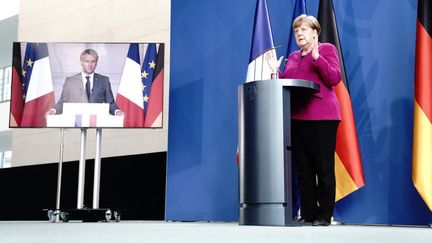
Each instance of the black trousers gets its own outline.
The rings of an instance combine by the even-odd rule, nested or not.
[[[297,168],[301,202],[301,217],[308,221],[312,221],[316,219],[323,219],[329,222],[333,214],[335,198],[336,183],[335,179],[334,162],[337,129],[340,121],[332,120],[309,121],[297,120],[292,120],[292,145],[293,161]]]

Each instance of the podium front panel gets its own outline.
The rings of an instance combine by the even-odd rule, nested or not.
[[[242,114],[240,121],[242,129],[240,136],[239,153],[240,159],[240,173],[244,175],[240,181],[240,203],[285,203],[284,182],[284,156],[283,149],[284,145],[283,126],[283,96],[281,83],[275,82],[252,82],[244,85],[240,88],[240,114]]]
[[[239,224],[244,225],[294,225],[292,209],[291,156],[291,92],[306,94],[316,92],[320,87],[311,81],[290,79],[277,79],[257,81],[244,84],[238,87],[239,157],[239,197],[240,201]]]

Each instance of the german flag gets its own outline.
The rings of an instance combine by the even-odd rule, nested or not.
[[[332,0],[320,0],[318,15],[318,20],[321,26],[320,42],[325,42],[334,44],[338,50],[341,67],[342,81],[335,88],[335,92],[339,102],[342,120],[338,128],[336,145],[335,162],[336,186],[336,201],[364,186],[365,182],[357,135],[352,107],[341,49],[336,21],[334,11]]]
[[[24,104],[24,100],[22,86],[22,76],[21,51],[20,43],[14,42],[13,45],[13,53],[12,76],[12,87],[10,107],[10,121],[9,127],[20,127],[22,117]]]
[[[144,125],[146,127],[162,127],[163,103],[163,94],[164,88],[163,90],[164,78],[164,43],[160,43],[158,50],[156,68],[153,75],[154,75],[151,87],[149,98],[149,102],[147,108]]]
[[[432,42],[431,38],[432,34],[432,9],[430,0],[419,0],[418,4],[416,40],[415,79],[414,121],[413,138],[413,146],[412,177],[414,185],[418,192],[432,212]]]

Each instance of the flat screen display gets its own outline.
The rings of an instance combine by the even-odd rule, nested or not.
[[[9,128],[43,128],[47,127],[68,128],[162,128],[164,81],[164,43],[43,43],[15,42],[13,46],[12,77]]]

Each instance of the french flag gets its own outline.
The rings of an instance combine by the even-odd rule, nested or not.
[[[274,56],[276,56],[273,39],[271,25],[266,0],[258,0],[256,6],[253,31],[252,36],[252,41],[249,62],[246,79],[245,82],[249,82],[253,81],[260,80],[270,79],[272,71],[271,68],[265,59],[265,54],[270,51],[274,52]],[[236,162],[239,163],[240,157],[239,151],[239,147],[237,147]]]
[[[116,99],[116,102],[121,111],[123,111],[125,115],[124,120],[124,127],[143,127],[144,125],[143,91],[143,87],[141,79],[141,70],[139,50],[139,45],[135,43],[130,44],[120,83]]]
[[[86,115],[81,114],[77,114],[76,116],[75,114],[75,127],[81,128],[82,127],[97,127],[97,115],[93,114],[84,114]]]
[[[249,63],[247,73],[246,82],[258,80],[263,80],[270,79],[272,70],[270,66],[266,60],[264,55],[268,52],[274,52],[274,56],[276,56],[274,45],[273,38],[267,4],[266,0],[258,0],[257,3],[255,15],[253,33],[251,49]]]
[[[47,44],[43,43],[27,43],[23,68],[24,69],[23,78],[23,93],[25,96],[25,100],[23,112],[21,120],[21,127],[45,127],[47,124],[45,116],[48,110],[54,106],[54,97],[53,84],[49,58]]]

